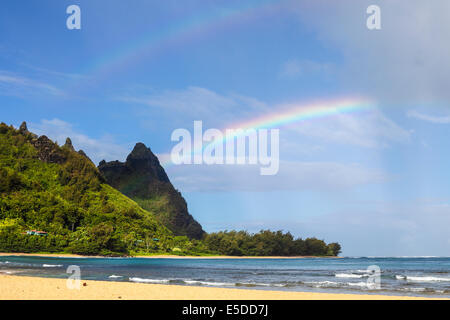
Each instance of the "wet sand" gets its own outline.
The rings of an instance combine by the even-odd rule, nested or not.
[[[134,283],[130,282],[89,281],[81,280],[80,289],[68,289],[66,279],[43,278],[8,275],[0,275],[0,300],[127,300],[252,300],[400,300],[423,299],[414,297],[373,295],[316,293],[304,292],[294,292],[259,290],[237,289],[171,285],[151,284]]]

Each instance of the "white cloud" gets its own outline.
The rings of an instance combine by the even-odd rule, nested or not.
[[[388,118],[381,112],[381,111],[375,110],[357,114],[344,114],[332,116],[315,121],[307,121],[299,123],[289,127],[292,130],[302,135],[320,139],[321,141],[341,144],[346,145],[352,145],[369,148],[377,148],[389,146],[392,143],[405,143],[411,140],[411,132],[404,129]]]
[[[268,106],[263,102],[255,98],[245,96],[237,94],[222,95],[205,88],[191,86],[182,90],[166,90],[160,93],[148,94],[124,94],[116,99],[122,101],[129,103],[135,103],[145,105],[149,107],[148,111],[155,111],[155,108],[159,111],[165,112],[173,119],[174,112],[182,115],[184,120],[190,121],[197,120],[201,120],[209,124],[219,127],[225,123],[233,121],[242,117],[251,116],[252,112],[263,112],[267,110]]]
[[[450,2],[446,0],[425,1],[412,0],[405,3],[401,1],[378,1],[381,11],[381,30],[368,30],[366,26],[366,10],[368,6],[374,4],[372,0],[347,0],[333,1],[318,0],[314,1],[290,1],[289,10],[297,12],[301,20],[325,45],[339,51],[342,57],[337,79],[341,86],[390,102],[450,102],[450,92],[447,87],[450,82],[450,41],[448,41],[448,31],[450,27]]]
[[[41,75],[54,76],[60,79],[77,80],[83,80],[89,79],[89,77],[82,74],[56,71],[40,67],[35,66],[25,63],[21,63],[21,65],[35,72],[36,74]]]
[[[95,164],[104,159],[108,161],[120,159],[124,159],[131,149],[123,145],[115,143],[111,136],[104,135],[98,139],[94,139],[74,129],[73,125],[67,122],[57,119],[48,120],[44,119],[39,123],[30,123],[29,126],[30,131],[39,135],[45,135],[54,141],[57,141],[60,145],[64,144],[67,137],[71,139],[75,149],[82,149],[91,159]]]
[[[134,102],[147,105],[151,107],[155,107],[179,111],[183,111],[187,110],[204,113],[208,112],[210,108],[216,108],[229,109],[237,106],[236,102],[233,99],[222,96],[214,92],[204,88],[196,87],[191,86],[184,90],[166,90],[159,94],[148,95],[144,95],[136,97],[124,96],[118,99],[129,102]]]
[[[187,165],[167,166],[166,170],[175,186],[184,192],[239,191],[259,191],[298,190],[335,191],[343,189],[350,189],[362,185],[385,182],[389,176],[381,170],[366,168],[358,164],[345,164],[333,162],[295,162],[281,161],[278,174],[273,176],[261,176],[258,165]]]
[[[424,114],[414,110],[411,110],[407,112],[407,116],[413,118],[433,123],[446,124],[450,123],[450,116],[437,116]]]
[[[48,94],[55,96],[61,96],[65,93],[54,86],[42,81],[32,79],[15,74],[10,72],[0,71],[0,93],[6,95],[12,95],[21,97],[33,95]]]

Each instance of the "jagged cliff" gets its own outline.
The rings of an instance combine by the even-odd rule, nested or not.
[[[67,252],[83,254],[126,254],[130,252],[166,252],[172,245],[173,234],[155,218],[154,214],[141,208],[138,204],[107,184],[103,176],[82,151],[75,151],[69,138],[64,145],[60,146],[45,136],[38,136],[29,132],[24,122],[18,130],[1,122],[0,127],[0,251],[13,252]],[[46,237],[30,237],[25,231],[35,229],[45,231]],[[156,244],[150,243],[153,238],[162,239]]]
[[[103,161],[99,164],[98,168],[105,178],[108,184],[117,189],[134,200],[145,209],[155,213],[156,216],[160,221],[177,235],[185,235],[192,238],[199,239],[205,234],[200,224],[189,214],[186,202],[180,193],[173,186],[158,159],[149,148],[142,143],[137,143],[133,150],[128,156],[125,163],[117,161],[107,162]]]

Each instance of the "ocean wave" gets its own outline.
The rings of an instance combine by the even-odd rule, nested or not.
[[[19,271],[11,270],[0,270],[0,273],[3,274],[11,274],[16,273]]]
[[[168,283],[171,281],[168,279],[150,279],[134,277],[130,277],[129,280],[133,282],[144,283],[164,283]]]
[[[449,294],[450,292],[450,290],[446,289],[429,288],[421,287],[403,287],[405,288],[395,289],[394,290],[394,291],[407,292],[415,293],[428,294]]]
[[[237,286],[256,287],[260,286],[267,287],[286,287],[290,285],[289,283],[281,284],[283,283],[267,283],[249,282],[245,282],[239,283],[239,282],[234,284]]]
[[[197,280],[165,279],[151,279],[134,277],[130,277],[129,280],[133,282],[145,283],[166,284],[171,284],[169,283],[178,284],[194,285],[215,286],[225,286],[229,287],[232,286],[255,287],[260,286],[263,287],[283,287],[288,286],[287,284],[277,283],[272,283],[250,282],[219,282],[203,280]],[[112,275],[115,277],[110,276],[110,278],[116,278],[122,276],[116,276]]]
[[[358,283],[347,282],[346,285],[349,286],[364,287],[368,287],[368,284],[365,282],[356,282]]]
[[[427,276],[406,276],[406,280],[408,281],[417,282],[450,282],[450,278],[439,277]]]
[[[334,275],[336,276],[334,277],[341,278],[360,278],[368,276],[366,275],[349,274],[343,273],[339,273]]]
[[[446,294],[450,292],[450,290],[434,290],[436,293],[441,294]]]
[[[201,285],[218,286],[233,286],[237,285],[235,283],[217,282],[204,281],[194,280],[182,280],[187,284],[197,284]]]
[[[121,278],[124,276],[116,275],[111,275],[107,278]]]
[[[368,284],[365,282],[343,282],[323,281],[312,281],[308,282],[305,282],[306,285],[309,285],[316,288],[346,288],[353,287],[368,288]]]
[[[401,256],[397,257],[393,257],[396,258],[445,258],[447,257],[433,256]]]
[[[295,286],[292,284],[288,284],[290,283],[286,284],[282,284],[276,283],[274,284],[270,284],[270,286],[277,287],[282,287]]]
[[[309,282],[305,282],[305,284],[310,285],[314,287],[320,288],[325,287],[340,287],[344,284],[343,283],[330,281],[307,281]]]
[[[418,287],[413,287],[409,288],[403,288],[399,289],[399,291],[408,292],[424,292],[428,291],[435,292],[434,290],[430,290],[426,288]]]
[[[42,267],[47,268],[59,267],[63,267],[64,266],[60,264],[54,265],[56,264],[43,264]]]
[[[33,268],[34,267],[40,268],[43,266],[40,264],[22,263],[16,262],[6,262],[4,263],[0,263],[3,267],[7,267],[11,268],[15,267],[22,268],[26,267],[25,268],[29,267]]]

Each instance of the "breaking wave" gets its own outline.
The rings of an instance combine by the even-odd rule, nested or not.
[[[450,282],[450,278],[439,277],[429,276],[406,276],[406,280],[416,282]]]
[[[334,277],[341,278],[360,278],[367,277],[367,275],[348,274],[344,273],[339,273],[334,275],[336,276]]]
[[[168,283],[171,281],[168,279],[150,279],[134,277],[130,277],[129,280],[133,282],[144,283],[154,283],[154,284],[158,283],[162,284],[163,283]]]

